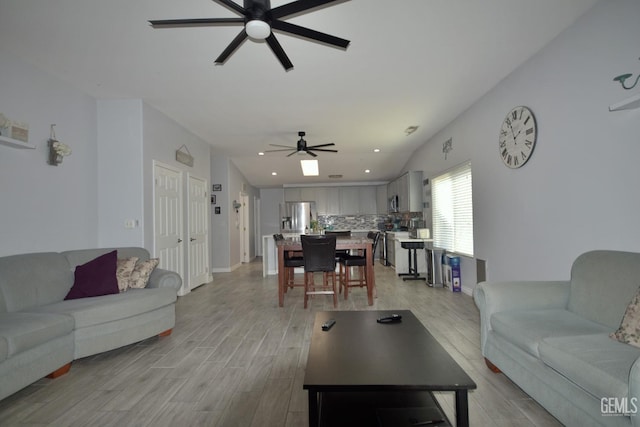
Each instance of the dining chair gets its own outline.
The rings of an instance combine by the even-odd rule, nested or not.
[[[319,294],[328,295],[333,295],[333,299],[334,309],[337,305],[336,276],[335,270],[336,268],[336,235],[300,235],[303,250],[304,268],[304,287],[305,291],[304,298],[304,308],[307,308],[309,295],[315,295]],[[316,272],[322,272],[322,285],[316,286],[314,276]],[[331,278],[331,284],[328,283]]]
[[[339,262],[340,266],[339,273],[340,283],[339,292],[342,293],[342,289],[344,286],[344,298],[348,299],[348,291],[350,287],[362,287],[367,286],[367,283],[370,278],[366,275],[366,265],[367,255],[365,250],[363,253],[356,255],[349,255],[340,259]],[[367,237],[372,240],[372,259],[375,260],[375,253],[381,234],[380,232],[369,232]],[[351,276],[351,267],[358,267],[358,277],[354,279]]]
[[[298,253],[293,251],[284,251],[284,262],[285,272],[284,270],[285,283],[284,292],[286,293],[289,288],[298,287],[304,287],[304,282],[295,282],[295,268],[300,267],[304,267],[303,257],[298,255]],[[276,246],[278,241],[284,240],[283,234],[274,234],[273,236]]]
[[[351,234],[352,235],[350,230],[345,230],[341,231],[325,231],[325,235],[334,235],[338,238],[343,237],[351,237]],[[350,251],[345,249],[340,249],[342,250],[336,250],[336,261],[340,262],[339,261],[341,258],[350,254]]]

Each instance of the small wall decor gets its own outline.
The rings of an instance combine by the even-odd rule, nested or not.
[[[194,159],[193,157],[184,143],[177,151],[176,149],[176,161],[177,161],[190,167],[193,167],[194,163]]]
[[[2,136],[26,143],[28,142],[29,126],[28,124],[15,121],[8,118],[1,113],[0,114],[0,136]]]
[[[212,187],[212,191],[222,191],[222,184],[213,184]]]
[[[214,204],[215,206],[216,202],[216,195],[212,195],[211,198],[211,204]]]
[[[452,142],[452,138],[449,138],[448,140],[443,143],[443,146],[442,151],[445,155],[445,161],[447,158],[447,156],[450,151],[452,151],[453,147]]]
[[[72,151],[69,146],[57,140],[55,133],[54,127],[57,125],[51,123],[50,134],[50,139],[48,140],[49,152],[49,158],[48,162],[50,165],[57,166],[62,163],[63,157],[71,155]]]
[[[625,81],[630,78],[632,78],[633,74],[624,74],[614,77],[613,81],[618,81],[625,90],[629,90],[634,88],[638,83],[640,79],[640,72],[634,81],[633,85],[627,86],[625,85]]]
[[[221,214],[221,208],[218,206],[216,206],[214,212],[216,215]]]
[[[237,200],[233,200],[233,201],[232,205],[236,212],[237,213],[239,213],[239,210],[242,205]]]

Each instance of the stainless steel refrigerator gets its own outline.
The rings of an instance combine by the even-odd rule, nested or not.
[[[281,225],[281,232],[302,233],[311,229],[311,221],[317,221],[317,216],[315,202],[288,202],[280,205]]]

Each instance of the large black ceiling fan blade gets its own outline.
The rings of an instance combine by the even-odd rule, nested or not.
[[[299,152],[299,150],[296,150],[294,151],[286,156],[286,157],[290,157],[295,154]]]
[[[322,149],[309,147],[307,150],[310,150],[324,152],[333,152],[337,153],[338,151],[339,150],[327,149]]]
[[[297,149],[296,148],[296,147],[284,145],[276,144],[269,144],[270,146],[279,147],[287,148],[293,150]]]
[[[284,51],[282,47],[272,32],[266,40],[271,49],[279,60],[286,71],[288,71],[293,68],[293,65]]]
[[[247,14],[247,10],[241,6],[234,2],[230,0],[212,0],[219,4],[239,14],[240,15],[246,16]]]
[[[182,19],[160,20],[150,20],[149,23],[155,28],[189,27],[210,26],[229,24],[244,24],[245,20],[244,18],[198,18],[194,19]]]
[[[317,154],[313,153],[313,152],[308,150],[304,150],[305,152],[313,157],[317,157]]]
[[[216,64],[222,65],[235,50],[248,38],[247,34],[244,28],[241,31],[227,47],[219,56],[215,61]]]
[[[301,12],[303,12],[316,7],[335,2],[340,0],[300,0],[279,6],[271,9],[271,16],[273,19],[277,19],[281,18]]]
[[[349,40],[344,39],[303,27],[283,21],[275,20],[271,24],[272,28],[288,33],[300,36],[309,39],[318,41],[327,44],[345,49],[350,44]]]
[[[306,147],[309,149],[316,149],[322,147],[335,146],[335,143],[328,143],[326,144],[322,144],[310,146]]]

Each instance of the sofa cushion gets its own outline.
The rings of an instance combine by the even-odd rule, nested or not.
[[[640,349],[610,339],[607,333],[564,337],[552,337],[543,339],[539,345],[540,358],[547,365],[598,399],[605,397],[628,397],[629,386],[628,384],[630,368],[640,355]]]
[[[571,291],[568,306],[569,310],[587,319],[609,326],[611,331],[618,328],[627,306],[638,290],[638,279],[640,275],[640,254],[620,251],[599,250],[585,253],[579,256],[573,263],[571,273]]]
[[[14,313],[4,313],[0,314],[0,335],[6,340],[7,346],[7,356],[10,357],[16,354],[30,349],[56,338],[72,333],[74,328],[74,321],[72,317],[64,315],[47,313],[16,312]]]
[[[130,282],[131,274],[134,270],[138,259],[137,257],[128,257],[130,258],[118,259],[117,264],[116,276],[120,293],[121,292],[125,292],[129,287]]]
[[[153,258],[148,260],[138,262],[135,267],[130,277],[129,288],[145,288],[153,271],[159,263],[159,258]]]
[[[636,347],[640,347],[640,288],[629,304],[626,309],[620,325],[618,329],[610,334],[610,337],[624,343],[632,345]]]
[[[541,310],[508,311],[495,313],[491,316],[490,323],[494,332],[535,357],[539,357],[538,347],[541,340],[550,337],[562,337],[611,332],[610,328],[585,319],[567,310],[561,309],[545,309]]]
[[[59,253],[34,253],[0,257],[0,307],[0,312],[14,312],[24,310],[33,307],[60,301],[65,297],[73,283],[73,273],[65,257]]]
[[[131,289],[126,292],[101,296],[63,301],[32,309],[37,311],[72,315],[75,320],[76,329],[97,325],[112,321],[131,317],[175,303],[177,298],[176,291],[170,288],[154,288],[152,289]]]
[[[96,258],[82,265],[76,267],[74,284],[68,294],[66,295],[65,300],[99,296],[118,293],[119,291],[116,275],[117,261],[117,252],[113,251]]]

